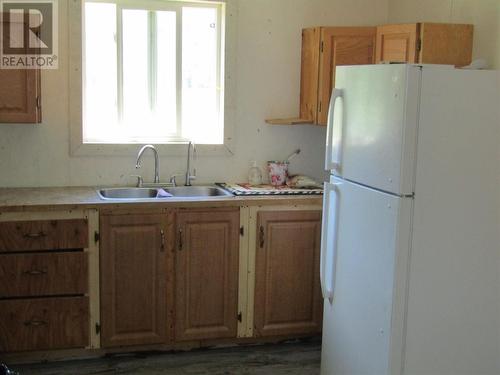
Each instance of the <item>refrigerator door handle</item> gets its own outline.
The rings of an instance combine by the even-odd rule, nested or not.
[[[323,298],[328,299],[331,303],[333,300],[335,284],[336,263],[337,241],[338,222],[339,192],[338,186],[342,183],[331,183],[325,182],[324,193],[321,244],[320,271],[320,281]],[[334,212],[331,212],[332,203],[331,198],[332,194],[337,197],[334,207]]]
[[[328,116],[327,127],[326,157],[325,160],[325,170],[333,170],[340,174],[341,168],[341,160],[340,162],[341,155],[342,135],[343,125],[341,121],[339,130],[334,129],[334,114],[336,102],[338,98],[343,98],[343,90],[339,89],[334,89],[331,96],[330,103],[330,107]],[[334,159],[333,151],[334,131],[339,131],[337,136],[339,140],[335,158]]]

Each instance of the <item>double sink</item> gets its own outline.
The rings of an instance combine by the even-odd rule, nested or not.
[[[232,194],[216,186],[179,186],[177,187],[154,188],[134,187],[104,188],[97,191],[101,199],[108,200],[153,200],[166,199],[171,197],[194,198],[219,197],[232,196]]]
[[[143,155],[147,150],[151,150],[154,155],[154,170],[155,170],[153,187],[143,187],[143,180],[141,176],[133,175],[138,178],[137,187],[128,187],[102,188],[97,190],[99,197],[104,200],[136,201],[138,200],[142,201],[146,200],[151,201],[172,198],[172,197],[185,198],[229,197],[234,195],[221,188],[213,185],[207,186],[192,186],[190,181],[196,178],[195,173],[191,174],[191,152],[195,152],[194,143],[188,142],[187,158],[187,169],[185,175],[186,181],[185,186],[176,186],[175,175],[170,178],[170,183],[167,187],[160,184],[159,169],[159,155],[154,145],[145,145],[139,151],[136,161],[136,169],[140,168]]]

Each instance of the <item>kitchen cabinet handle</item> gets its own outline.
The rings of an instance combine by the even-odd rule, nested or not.
[[[24,238],[32,239],[44,237],[47,236],[45,235],[47,234],[42,231],[41,231],[37,233],[28,233],[24,234]]]
[[[265,240],[264,231],[264,227],[262,226],[260,226],[259,236],[259,240],[260,248],[263,248],[264,246]]]
[[[182,229],[179,229],[179,251],[182,251],[183,249],[183,233]]]
[[[24,274],[32,276],[41,275],[47,274],[47,270],[40,270],[34,269],[32,270],[28,270],[23,272]]]
[[[165,248],[165,234],[163,228],[161,231],[160,229],[161,244],[160,251],[163,252]]]
[[[34,320],[25,321],[24,324],[26,326],[39,327],[43,326],[47,326],[49,322],[42,320],[32,319]]]

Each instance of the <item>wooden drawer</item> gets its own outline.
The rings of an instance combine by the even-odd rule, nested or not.
[[[88,255],[81,251],[79,252],[32,254],[6,254],[0,255],[0,298],[12,297],[35,296],[43,296],[73,294],[84,294],[87,292],[88,270]]]
[[[87,220],[81,219],[73,219],[69,220],[31,221],[7,222],[0,222],[0,252],[34,251],[39,250],[72,249],[84,248],[88,247],[88,229]]]
[[[66,298],[29,299],[21,300],[6,300],[0,301],[0,352],[59,349],[84,347],[88,345],[89,335],[88,297],[71,297]]]

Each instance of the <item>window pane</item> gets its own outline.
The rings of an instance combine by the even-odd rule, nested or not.
[[[134,132],[143,134],[149,133],[151,120],[150,116],[149,93],[149,83],[148,70],[149,66],[148,55],[148,10],[123,9],[122,14],[123,60],[123,131],[132,135]]]
[[[157,37],[157,78],[156,87],[157,87],[155,116],[159,126],[163,127],[168,133],[173,133],[177,132],[176,115],[177,108],[176,91],[176,13],[169,11],[156,11]]]
[[[84,1],[85,10],[84,99],[83,129],[84,143],[121,143],[154,142],[161,143],[188,138],[198,143],[213,144],[223,144],[223,117],[220,82],[220,50],[219,9],[208,5],[191,5],[188,1],[165,6],[139,0],[116,1],[112,0],[108,3],[101,1]],[[179,39],[177,19],[182,18],[182,38]]]
[[[223,136],[222,121],[219,121],[219,90],[217,86],[218,76],[217,64],[218,60],[218,52],[217,37],[218,33],[217,10],[213,8],[191,7],[183,7],[182,15],[182,132],[184,137],[191,139],[198,143],[207,143],[218,144],[223,143]]]
[[[117,62],[115,37],[116,27],[116,8],[115,4],[97,3],[85,3],[85,55],[84,65],[85,69],[84,92],[84,115],[83,138],[84,142],[99,142],[106,138],[112,137],[117,121]]]

